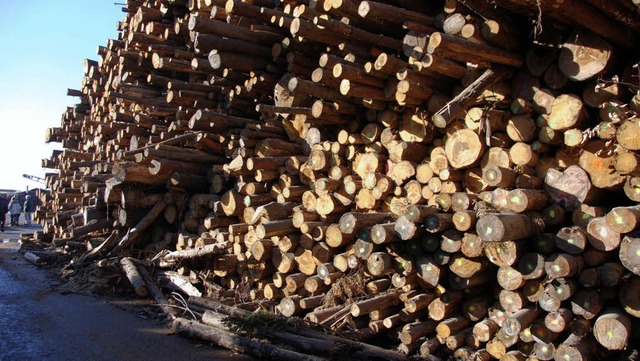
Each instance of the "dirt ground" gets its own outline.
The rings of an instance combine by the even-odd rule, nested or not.
[[[157,318],[153,307],[146,301],[87,296],[74,294],[64,294],[55,289],[60,282],[56,269],[39,268],[26,261],[19,249],[19,233],[33,233],[39,226],[31,225],[19,227],[7,227],[0,235],[0,361],[19,360],[49,360],[53,361],[108,360],[209,360],[227,360],[248,361],[252,358],[221,349],[204,342],[192,341],[176,335],[172,335],[161,319]]]

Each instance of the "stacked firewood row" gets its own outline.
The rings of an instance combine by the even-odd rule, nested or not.
[[[374,343],[388,335],[402,354],[429,356],[450,354],[477,360],[592,360],[632,345],[640,314],[640,239],[635,232],[640,222],[639,85],[636,53],[640,14],[634,1],[469,0],[424,2],[336,0],[313,1],[147,0],[127,2],[117,38],[98,48],[99,61],[85,60],[82,90],[68,90],[80,103],[64,112],[60,128],[49,129],[46,140],[64,145],[42,164],[59,172],[47,175],[49,193],[41,197],[45,205],[38,212],[46,236],[57,246],[83,245],[87,251],[73,263],[78,266],[106,258],[133,257],[173,271],[171,276],[195,285],[181,291],[193,296],[233,297],[235,304],[268,300],[276,312],[288,317],[296,316]]]

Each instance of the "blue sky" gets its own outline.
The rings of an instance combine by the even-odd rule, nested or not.
[[[79,89],[83,75],[82,64],[85,58],[98,60],[96,52],[99,45],[105,46],[108,39],[117,38],[116,23],[124,18],[121,5],[115,5],[113,0],[63,0],[59,1],[43,0],[0,0],[0,189],[10,189],[23,190],[40,187],[39,184],[22,177],[23,173],[43,177],[46,170],[41,167],[41,159],[50,157],[52,150],[61,147],[57,144],[45,145],[44,138],[47,128],[60,126],[60,119],[67,106],[72,106],[78,99],[66,96],[67,88]]]

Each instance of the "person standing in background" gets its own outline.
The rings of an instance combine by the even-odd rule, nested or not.
[[[25,224],[30,225],[32,221],[32,215],[34,211],[35,213],[36,207],[36,203],[34,198],[30,195],[26,195],[26,197],[23,210],[25,214]]]
[[[0,194],[0,231],[4,233],[4,230],[6,214],[8,211],[8,201],[5,194]]]
[[[11,220],[11,225],[14,226],[18,226],[19,224],[19,218],[22,211],[22,207],[20,203],[18,198],[15,196],[13,196],[10,201],[9,204],[9,209]]]

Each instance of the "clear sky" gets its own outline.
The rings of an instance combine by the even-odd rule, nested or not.
[[[80,89],[83,74],[82,63],[85,58],[98,60],[96,52],[99,45],[105,46],[108,39],[117,38],[116,23],[124,18],[123,7],[112,0],[63,0],[59,1],[43,0],[0,0],[0,82],[0,189],[26,190],[45,186],[22,177],[23,173],[44,177],[46,170],[41,167],[41,159],[50,158],[52,150],[61,147],[59,143],[45,144],[44,139],[47,128],[60,126],[61,115],[67,107],[77,103],[78,98],[66,96],[67,88]]]

